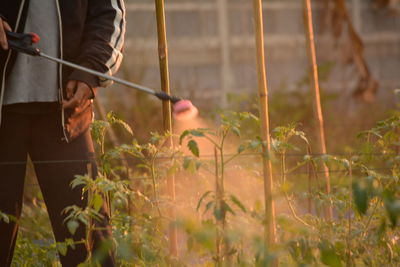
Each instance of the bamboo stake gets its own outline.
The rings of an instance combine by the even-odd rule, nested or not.
[[[276,243],[275,212],[274,203],[272,195],[273,191],[273,181],[271,160],[269,156],[269,153],[271,149],[268,107],[268,92],[266,76],[266,69],[264,59],[264,40],[263,23],[262,4],[261,0],[254,0],[254,9],[256,50],[257,50],[256,56],[257,62],[258,84],[260,100],[260,112],[262,123],[262,138],[266,145],[263,148],[264,191],[265,197],[265,210],[266,214],[265,225],[265,244],[267,248]]]
[[[166,32],[165,11],[164,0],[155,0],[156,14],[157,23],[158,43],[159,62],[161,82],[161,87],[163,92],[170,94],[169,70],[168,67],[168,52]],[[172,175],[167,178],[167,190],[172,203],[171,207],[169,211],[171,220],[174,222],[176,221],[175,198],[175,177]],[[172,112],[171,105],[170,101],[163,101],[163,117],[164,131],[172,133]],[[171,224],[169,228],[170,254],[176,257],[178,256],[177,241],[177,229],[175,224]],[[169,141],[169,145],[173,147],[172,135]]]
[[[323,154],[327,154],[326,146],[325,135],[322,110],[320,97],[320,93],[318,73],[315,46],[314,36],[312,15],[311,0],[303,0],[304,22],[305,22],[307,45],[307,51],[310,70],[310,81],[312,89],[314,96],[314,107],[315,117],[318,123],[317,127],[317,131],[319,142],[319,149],[318,153]],[[324,174],[325,180],[325,193],[329,195],[331,191],[329,170],[326,164],[323,163]],[[325,219],[331,220],[333,215],[331,202],[324,207]]]
[[[231,63],[230,58],[229,27],[228,4],[228,0],[217,0],[218,14],[219,34],[220,40],[221,62],[221,68],[220,66],[221,72],[222,83],[221,90],[221,107],[227,107],[227,94],[231,87]]]

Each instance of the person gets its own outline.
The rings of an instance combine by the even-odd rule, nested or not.
[[[64,59],[106,74],[113,75],[121,65],[125,28],[125,12],[123,0],[1,0],[0,5],[0,168],[0,211],[16,219],[9,222],[0,221],[0,266],[10,266],[17,238],[18,224],[22,209],[24,180],[28,155],[32,161],[38,181],[48,211],[56,242],[63,242],[67,239],[73,239],[76,243],[75,247],[69,246],[66,255],[59,255],[62,266],[76,266],[87,258],[89,254],[88,248],[78,241],[85,239],[86,228],[81,224],[73,235],[64,221],[67,215],[63,212],[64,208],[74,205],[84,208],[87,201],[86,195],[82,196],[81,188],[71,188],[70,184],[75,176],[97,171],[93,157],[94,152],[89,127],[93,119],[92,101],[96,93],[96,88],[108,86],[110,82],[84,72],[59,65],[38,57],[34,57],[13,51],[8,47],[6,31],[25,32],[34,32],[41,36],[40,49],[47,54]],[[105,210],[102,210],[105,219],[99,223],[102,229],[92,232],[94,250],[101,247],[101,241],[110,237],[110,229]],[[113,252],[109,250],[103,258],[102,266],[114,266]]]

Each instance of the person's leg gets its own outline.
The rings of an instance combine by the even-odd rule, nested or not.
[[[78,242],[85,239],[85,227],[80,225],[73,236],[70,232],[64,221],[66,216],[63,212],[64,208],[74,205],[83,208],[87,205],[87,198],[82,196],[81,188],[72,189],[70,184],[76,175],[84,175],[88,173],[88,162],[92,162],[92,167],[95,172],[95,168],[93,158],[94,150],[89,130],[68,144],[61,141],[61,132],[60,117],[55,114],[36,115],[33,130],[33,139],[29,153],[34,163],[35,169],[40,187],[48,210],[55,236],[57,242],[63,242],[69,238]],[[76,245],[75,249],[68,249],[67,256],[60,255],[61,263],[65,266],[75,266],[85,260],[87,256],[87,251],[84,245]],[[93,239],[96,245],[100,243],[98,241],[109,237],[109,230],[97,231],[93,233]],[[113,266],[113,258],[107,254],[103,266]],[[105,228],[108,224],[108,217],[104,213],[106,220],[99,224]]]
[[[0,128],[0,212],[13,216],[17,221],[20,217],[22,208],[24,182],[27,157],[27,151],[29,140],[29,116],[3,111],[2,118],[2,122]],[[17,236],[18,228],[18,223],[14,220],[10,220],[8,224],[0,219],[0,266],[10,266]]]

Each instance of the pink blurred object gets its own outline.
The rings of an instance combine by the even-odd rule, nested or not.
[[[173,116],[175,120],[179,121],[183,121],[192,119],[196,117],[197,117],[198,113],[199,113],[197,108],[193,105],[191,101],[187,100],[180,100],[173,105]]]

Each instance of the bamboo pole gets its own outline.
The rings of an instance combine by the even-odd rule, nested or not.
[[[253,0],[254,8],[254,17],[256,49],[257,68],[260,103],[260,112],[262,123],[262,138],[266,145],[263,148],[264,191],[265,197],[265,210],[266,214],[265,225],[265,243],[267,248],[276,243],[275,211],[273,197],[272,198],[273,190],[273,180],[271,160],[269,154],[271,149],[268,106],[268,92],[266,76],[266,69],[264,59],[264,38],[263,23],[262,4],[261,0]]]
[[[323,154],[327,154],[326,146],[324,125],[323,120],[323,116],[320,97],[320,91],[318,73],[316,56],[314,35],[313,26],[312,13],[311,0],[303,0],[304,22],[305,22],[307,45],[307,50],[310,72],[310,83],[312,88],[314,99],[314,109],[315,117],[317,121],[317,131],[319,142],[319,149],[318,153]],[[330,185],[330,179],[329,170],[326,164],[323,163],[324,174],[325,180],[325,193],[329,195],[331,190]],[[331,220],[333,215],[332,212],[332,206],[330,203],[324,207],[325,218],[328,220]]]
[[[161,87],[162,91],[170,95],[169,69],[168,68],[168,52],[166,32],[165,11],[164,0],[155,0],[156,14],[157,23],[158,43],[159,64],[160,70],[161,83]],[[171,176],[167,177],[167,190],[172,204],[168,214],[173,222],[177,221],[176,220],[175,199],[175,178],[172,174]],[[163,119],[164,131],[172,133],[172,110],[170,101],[163,101]],[[170,247],[169,247],[171,255],[178,257],[177,240],[177,229],[174,223],[172,223],[169,228],[169,237]],[[169,141],[169,146],[173,147],[172,135]]]
[[[227,95],[231,87],[231,75],[230,46],[229,28],[228,5],[228,0],[217,0],[218,13],[219,35],[220,42],[221,60],[221,64],[220,68],[221,72],[221,107],[225,108],[227,105]]]

